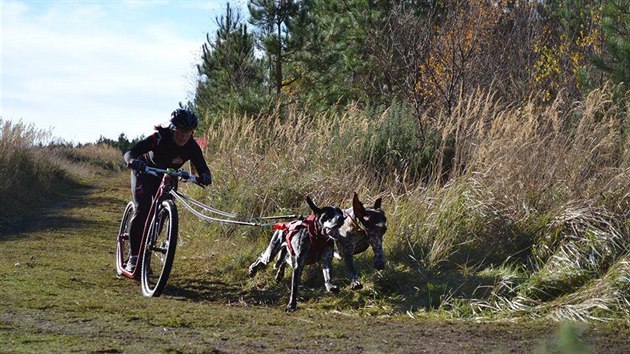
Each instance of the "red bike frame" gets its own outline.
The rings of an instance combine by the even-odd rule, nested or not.
[[[140,280],[141,268],[143,260],[145,244],[152,222],[160,204],[165,200],[174,198],[170,194],[170,190],[177,188],[177,181],[176,177],[185,177],[188,181],[196,183],[196,178],[184,171],[180,172],[147,167],[145,171],[152,174],[157,175],[157,173],[164,173],[162,180],[155,195],[153,196],[150,209],[146,219],[138,252],[136,266],[133,272],[128,272],[125,268],[128,259],[121,259],[126,256],[121,252],[117,252],[118,264],[121,265],[120,274],[132,279]],[[128,242],[119,235],[118,240],[118,247],[125,247],[124,243]]]

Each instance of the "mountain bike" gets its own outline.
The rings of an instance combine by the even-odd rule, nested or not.
[[[129,235],[131,220],[135,213],[135,204],[131,201],[127,204],[120,225],[117,241],[116,268],[119,276],[123,276],[140,281],[143,296],[154,297],[160,296],[167,282],[173,264],[178,234],[178,213],[171,192],[177,190],[178,177],[181,181],[195,183],[199,185],[196,177],[184,170],[164,169],[146,167],[144,172],[156,176],[163,174],[162,180],[157,192],[153,199],[142,234],[138,257],[135,269],[131,272],[127,271],[126,266],[131,254],[131,248]]]

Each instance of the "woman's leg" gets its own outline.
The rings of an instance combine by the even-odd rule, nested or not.
[[[153,176],[132,171],[131,174],[131,189],[135,206],[135,213],[131,221],[130,234],[131,256],[137,256],[139,252],[140,244],[148,213],[151,206],[152,199],[159,186],[159,180]]]

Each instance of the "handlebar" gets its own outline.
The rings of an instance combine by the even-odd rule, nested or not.
[[[182,181],[194,183],[203,187],[205,187],[197,180],[198,178],[196,176],[192,175],[187,171],[183,170],[165,169],[156,168],[147,166],[143,172],[151,175],[156,176],[160,173],[167,174],[173,177],[179,177]]]

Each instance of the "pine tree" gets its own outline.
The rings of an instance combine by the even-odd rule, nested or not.
[[[608,0],[605,4],[603,10],[602,26],[605,33],[605,38],[606,56],[596,56],[594,61],[597,66],[609,74],[613,82],[622,83],[628,88],[630,88],[630,3],[626,0]]]
[[[199,77],[196,90],[195,103],[198,111],[211,113],[229,111],[241,113],[252,113],[257,111],[263,86],[261,63],[255,56],[255,43],[253,34],[249,33],[246,25],[241,22],[240,14],[234,12],[228,2],[225,16],[216,19],[218,27],[214,38],[206,35],[207,43],[203,44],[202,51],[201,64],[196,65]]]
[[[283,69],[290,54],[288,51],[291,46],[290,42],[292,29],[291,22],[300,10],[300,3],[293,0],[249,0],[248,7],[251,16],[250,21],[257,29],[261,46],[267,58],[269,80],[276,94],[281,94],[283,87],[290,85],[290,82],[285,82],[285,77]]]

